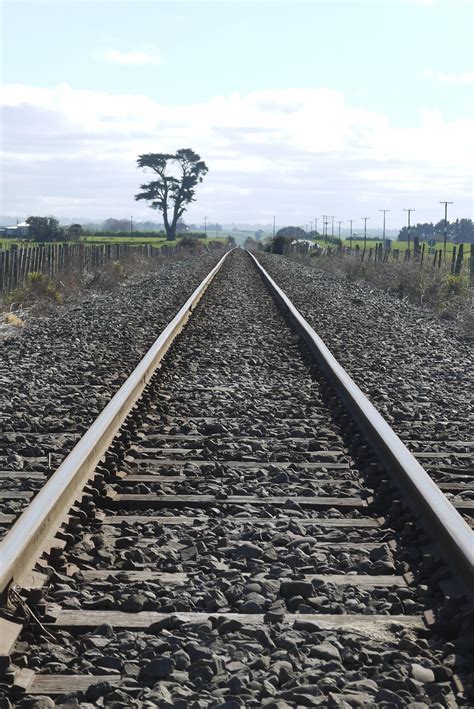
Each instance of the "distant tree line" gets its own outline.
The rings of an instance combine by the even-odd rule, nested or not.
[[[456,243],[474,243],[474,235],[473,220],[464,218],[451,222],[447,222],[447,240]],[[416,235],[420,242],[435,239],[440,242],[443,238],[445,224],[443,219],[435,224],[431,223],[419,223],[410,227],[410,237],[412,241]],[[400,231],[397,237],[398,241],[408,241],[408,227],[403,227]]]
[[[27,240],[39,243],[73,241],[85,236],[95,235],[99,232],[101,236],[128,236],[133,238],[165,236],[164,226],[153,222],[132,222],[127,219],[118,219],[110,218],[99,224],[72,224],[68,226],[60,225],[58,220],[54,217],[30,216],[26,220],[29,226]],[[189,235],[199,238],[204,238],[205,234],[197,230],[201,228],[193,224],[188,226],[183,220],[178,220],[176,227],[177,236]],[[223,227],[219,224],[208,223],[207,228],[207,235],[211,235],[217,232],[223,232]]]

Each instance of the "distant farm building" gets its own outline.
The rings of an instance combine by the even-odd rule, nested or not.
[[[23,238],[27,237],[29,232],[30,225],[25,221],[12,226],[0,227],[0,231],[4,237],[9,238]]]

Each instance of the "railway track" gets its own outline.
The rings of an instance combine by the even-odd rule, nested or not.
[[[162,335],[139,370],[130,379],[8,533],[1,546],[0,586],[4,593],[4,610],[0,625],[1,690],[13,706],[145,706],[215,707],[374,706],[470,706],[473,535],[458,511],[470,519],[469,499],[450,504],[317,340],[280,293],[274,291],[249,255],[235,250],[211,273],[201,294],[196,294]],[[455,461],[450,441],[450,458],[424,450],[444,492],[455,495],[470,475],[463,445]],[[56,462],[32,455],[26,471],[2,471],[12,495],[25,479],[43,486]],[[183,321],[196,308],[182,335]],[[288,328],[281,310],[298,331]]]

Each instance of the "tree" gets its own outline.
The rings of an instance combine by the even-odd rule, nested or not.
[[[207,166],[192,149],[180,149],[174,154],[151,153],[140,155],[137,160],[138,167],[151,170],[159,177],[141,186],[142,192],[134,196],[136,200],[144,199],[150,201],[150,207],[162,211],[167,240],[175,240],[178,221],[186,210],[187,205],[195,200],[195,189],[198,183],[202,182],[204,176],[208,171]],[[167,171],[174,168],[174,173]]]
[[[277,231],[276,236],[287,237],[291,237],[297,239],[305,239],[307,235],[305,231],[301,227],[288,226],[283,228],[282,228]]]
[[[449,241],[460,243],[474,243],[474,231],[472,219],[462,218],[464,219],[457,219],[452,222],[448,222],[447,227],[448,231],[447,236]],[[434,238],[442,241],[445,227],[444,219],[440,219],[436,224],[430,223],[418,223],[410,227],[410,234],[412,241],[417,235],[421,242]],[[407,241],[408,237],[408,229],[405,225],[400,231],[398,237],[398,241]]]
[[[290,235],[281,234],[280,232],[285,230],[283,229],[278,231],[275,237],[271,241],[268,247],[270,252],[276,254],[283,255],[287,254],[290,248],[294,238]]]
[[[131,222],[127,219],[119,219],[109,218],[104,221],[102,225],[103,231],[121,233],[130,233],[131,229]]]
[[[77,239],[81,236],[83,235],[83,230],[82,225],[78,224],[72,224],[68,227],[67,232],[67,234],[70,239]]]
[[[64,238],[64,233],[62,228],[60,228],[58,220],[53,217],[48,217],[30,216],[26,221],[29,225],[29,229],[28,236],[30,240],[38,242],[44,242],[59,241]]]

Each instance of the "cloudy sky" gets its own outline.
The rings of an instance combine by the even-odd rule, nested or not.
[[[52,214],[59,217],[156,219],[158,215],[132,198],[147,175],[136,169],[136,155],[145,152],[172,152],[185,146],[195,149],[210,168],[186,219],[199,222],[205,214],[211,221],[269,223],[275,214],[277,224],[304,224],[325,213],[346,221],[369,216],[372,228],[382,223],[380,209],[390,209],[386,226],[399,228],[407,217],[402,208],[415,208],[414,221],[437,220],[443,215],[439,200],[452,200],[451,217],[472,216],[474,150],[472,29],[474,4],[471,0],[376,0],[206,1],[64,0],[60,2],[5,0],[2,5],[2,215]]]

